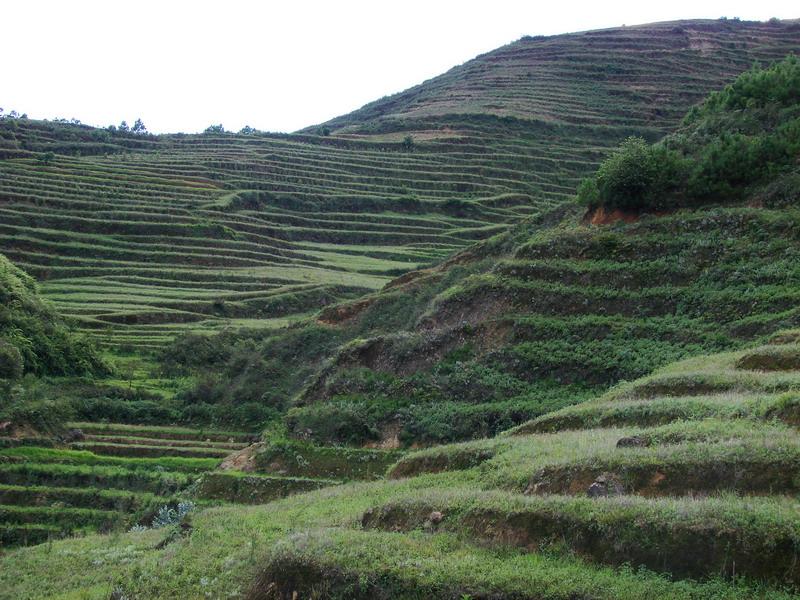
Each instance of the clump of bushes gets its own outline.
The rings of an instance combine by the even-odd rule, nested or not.
[[[800,149],[800,63],[793,55],[766,69],[753,68],[724,89],[711,95],[687,114],[680,129],[660,142],[649,146],[642,138],[629,138],[603,162],[595,175],[581,182],[577,194],[578,201],[592,208],[620,209],[634,211],[667,209],[713,202],[734,202],[758,197],[761,188],[793,171],[795,175],[767,193],[768,203],[780,206],[795,205],[799,196],[788,189],[796,178],[796,162]]]
[[[639,137],[628,137],[615,152],[602,163],[595,176],[584,180],[578,188],[578,200],[590,207],[602,206],[610,209],[633,210],[643,208],[658,208],[667,193],[676,190],[685,170],[685,166],[677,152],[669,150],[662,145],[648,145],[644,139]]]
[[[84,375],[108,372],[108,367],[89,340],[75,334],[58,314],[40,298],[34,279],[15,266],[4,256],[0,254],[0,379],[17,379],[25,373],[40,375]]]

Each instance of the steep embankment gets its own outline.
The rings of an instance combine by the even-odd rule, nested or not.
[[[661,24],[521,40],[469,62],[415,88],[300,135],[138,136],[65,124],[6,119],[0,122],[0,250],[45,282],[42,290],[57,306],[112,346],[161,347],[181,330],[213,331],[229,324],[274,328],[336,301],[378,289],[393,276],[436,261],[533,214],[539,214],[568,199],[578,183],[622,137],[636,133],[654,139],[672,127],[691,104],[756,61],[774,60],[799,46],[800,30],[795,22],[749,23],[722,20]]]

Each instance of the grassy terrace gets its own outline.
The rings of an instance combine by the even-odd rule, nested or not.
[[[61,312],[78,318],[85,329],[114,329],[106,339],[116,345],[158,346],[184,327],[211,329],[237,319],[258,320],[268,328],[333,301],[377,289],[393,275],[431,262],[528,214],[533,208],[523,170],[493,166],[491,156],[425,148],[404,152],[399,145],[349,144],[332,148],[321,142],[286,137],[158,137],[144,148],[121,154],[59,157],[44,167],[33,152],[19,151],[20,157],[4,160],[0,172],[1,247],[15,262],[46,281],[44,292]],[[22,147],[39,144],[39,124],[20,122],[12,138]],[[485,206],[477,201],[506,195],[510,200],[503,207]]]
[[[291,410],[289,427],[298,432],[310,429],[319,442],[347,441],[346,435],[374,442],[401,417],[399,439],[430,443],[450,442],[491,434],[573,403],[575,412],[594,411],[598,423],[626,423],[613,405],[605,414],[579,403],[601,393],[618,380],[633,380],[671,362],[711,351],[731,350],[768,336],[779,327],[797,327],[800,280],[796,211],[731,207],[679,212],[606,227],[583,226],[577,212],[555,215],[554,224],[521,226],[482,245],[449,266],[420,273],[418,278],[375,295],[372,303],[343,320],[342,330],[358,338],[340,349],[337,356],[303,392],[303,405]],[[763,395],[779,393],[794,385],[795,375],[779,375],[760,388],[753,373],[717,371],[705,387],[717,394],[729,393],[750,380]],[[731,413],[733,404],[705,398],[681,406],[672,405],[651,416],[654,425],[684,410]],[[345,432],[326,426],[320,414],[341,425]],[[693,390],[676,385],[672,389],[681,395]],[[787,365],[797,358],[790,353],[781,358]],[[560,419],[559,413],[542,418]]]
[[[231,431],[83,422],[69,423],[71,430],[81,429],[83,437],[67,446],[40,447],[32,443],[0,448],[0,548],[31,544],[99,531],[121,532],[134,524],[148,524],[159,508],[190,500],[201,505],[227,503],[253,504],[269,502],[289,495],[339,484],[344,480],[381,478],[386,470],[402,453],[340,448],[314,448],[301,445],[275,448],[255,461],[255,472],[218,469],[224,459],[245,448],[255,440],[253,434]]]
[[[453,598],[552,599],[577,598],[642,599],[655,597],[686,600],[703,598],[788,600],[797,597],[800,581],[796,560],[800,547],[796,475],[800,464],[800,440],[788,409],[800,391],[797,366],[786,357],[799,355],[796,336],[778,336],[782,343],[680,361],[641,379],[622,384],[586,404],[537,419],[498,438],[430,448],[405,455],[389,470],[389,480],[329,487],[254,507],[224,506],[193,514],[191,534],[178,538],[157,530],[103,537],[92,536],[11,552],[0,559],[0,587],[13,597],[106,598],[112,591],[150,598],[213,596],[261,598],[320,596],[334,598]],[[623,412],[639,401],[666,415],[668,406],[689,400],[714,407],[730,404],[730,411],[676,413],[656,426],[634,410],[622,424],[602,425],[577,409],[616,405]],[[220,474],[207,482],[209,491],[238,488],[250,475]],[[722,393],[702,387],[710,377],[723,378],[740,375],[737,391]],[[542,422],[552,431],[557,416],[573,411],[572,418],[555,433],[533,433]],[[279,477],[284,489],[314,489],[314,481]],[[736,412],[750,401],[761,410]],[[75,513],[75,521],[102,516]],[[100,561],[104,569],[91,571],[86,566]],[[243,488],[245,495],[257,494],[253,485]],[[695,392],[687,396],[685,388],[693,380]],[[29,517],[19,510],[14,523]],[[9,483],[7,493],[23,493]],[[763,389],[783,390],[780,397]]]
[[[692,103],[757,60],[777,59],[797,47],[798,34],[791,24],[696,22],[609,30],[520,41],[483,56],[393,98],[390,106],[382,100],[329,123],[330,137],[309,133],[286,136],[127,136],[62,124],[6,120],[0,127],[0,251],[44,282],[43,292],[60,309],[112,347],[160,348],[180,330],[214,331],[226,326],[281,327],[328,304],[379,289],[393,276],[434,262],[529,216],[538,214],[571,197],[577,184],[619,140],[632,132],[655,138],[672,126]],[[56,152],[53,160],[41,160],[46,151]]]
[[[148,523],[159,508],[190,497],[189,488],[202,473],[215,469],[224,456],[247,445],[248,435],[237,432],[192,430],[187,428],[147,427],[73,422],[72,426],[85,432],[84,439],[70,444],[70,448],[25,445],[0,449],[0,545],[7,546],[31,544],[71,535],[102,531],[121,531],[138,522]],[[282,488],[273,494],[279,496]]]

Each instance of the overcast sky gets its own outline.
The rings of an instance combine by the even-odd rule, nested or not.
[[[198,131],[213,123],[221,123],[228,129],[238,129],[247,124],[262,130],[291,131],[349,112],[372,100],[405,89],[480,54],[526,35],[552,34],[673,19],[735,17],[759,20],[800,17],[798,3],[789,0],[629,2],[521,1],[491,0],[316,1],[296,0],[269,1],[91,0],[55,1],[29,0],[3,5],[4,25],[0,43],[3,67],[0,76],[0,108],[28,113],[31,118],[75,118],[97,126],[140,117],[153,132]]]

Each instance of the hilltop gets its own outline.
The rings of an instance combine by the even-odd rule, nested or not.
[[[687,20],[620,27],[551,36],[524,37],[516,42],[487,53],[408,90],[370,103],[354,112],[311,128],[326,127],[335,133],[372,133],[382,129],[387,131],[422,130],[426,122],[432,126],[453,121],[493,123],[533,122],[554,125],[634,129],[654,135],[668,131],[680,121],[689,107],[757,61],[767,62],[785,56],[796,42],[800,21],[743,22],[738,20]]]

